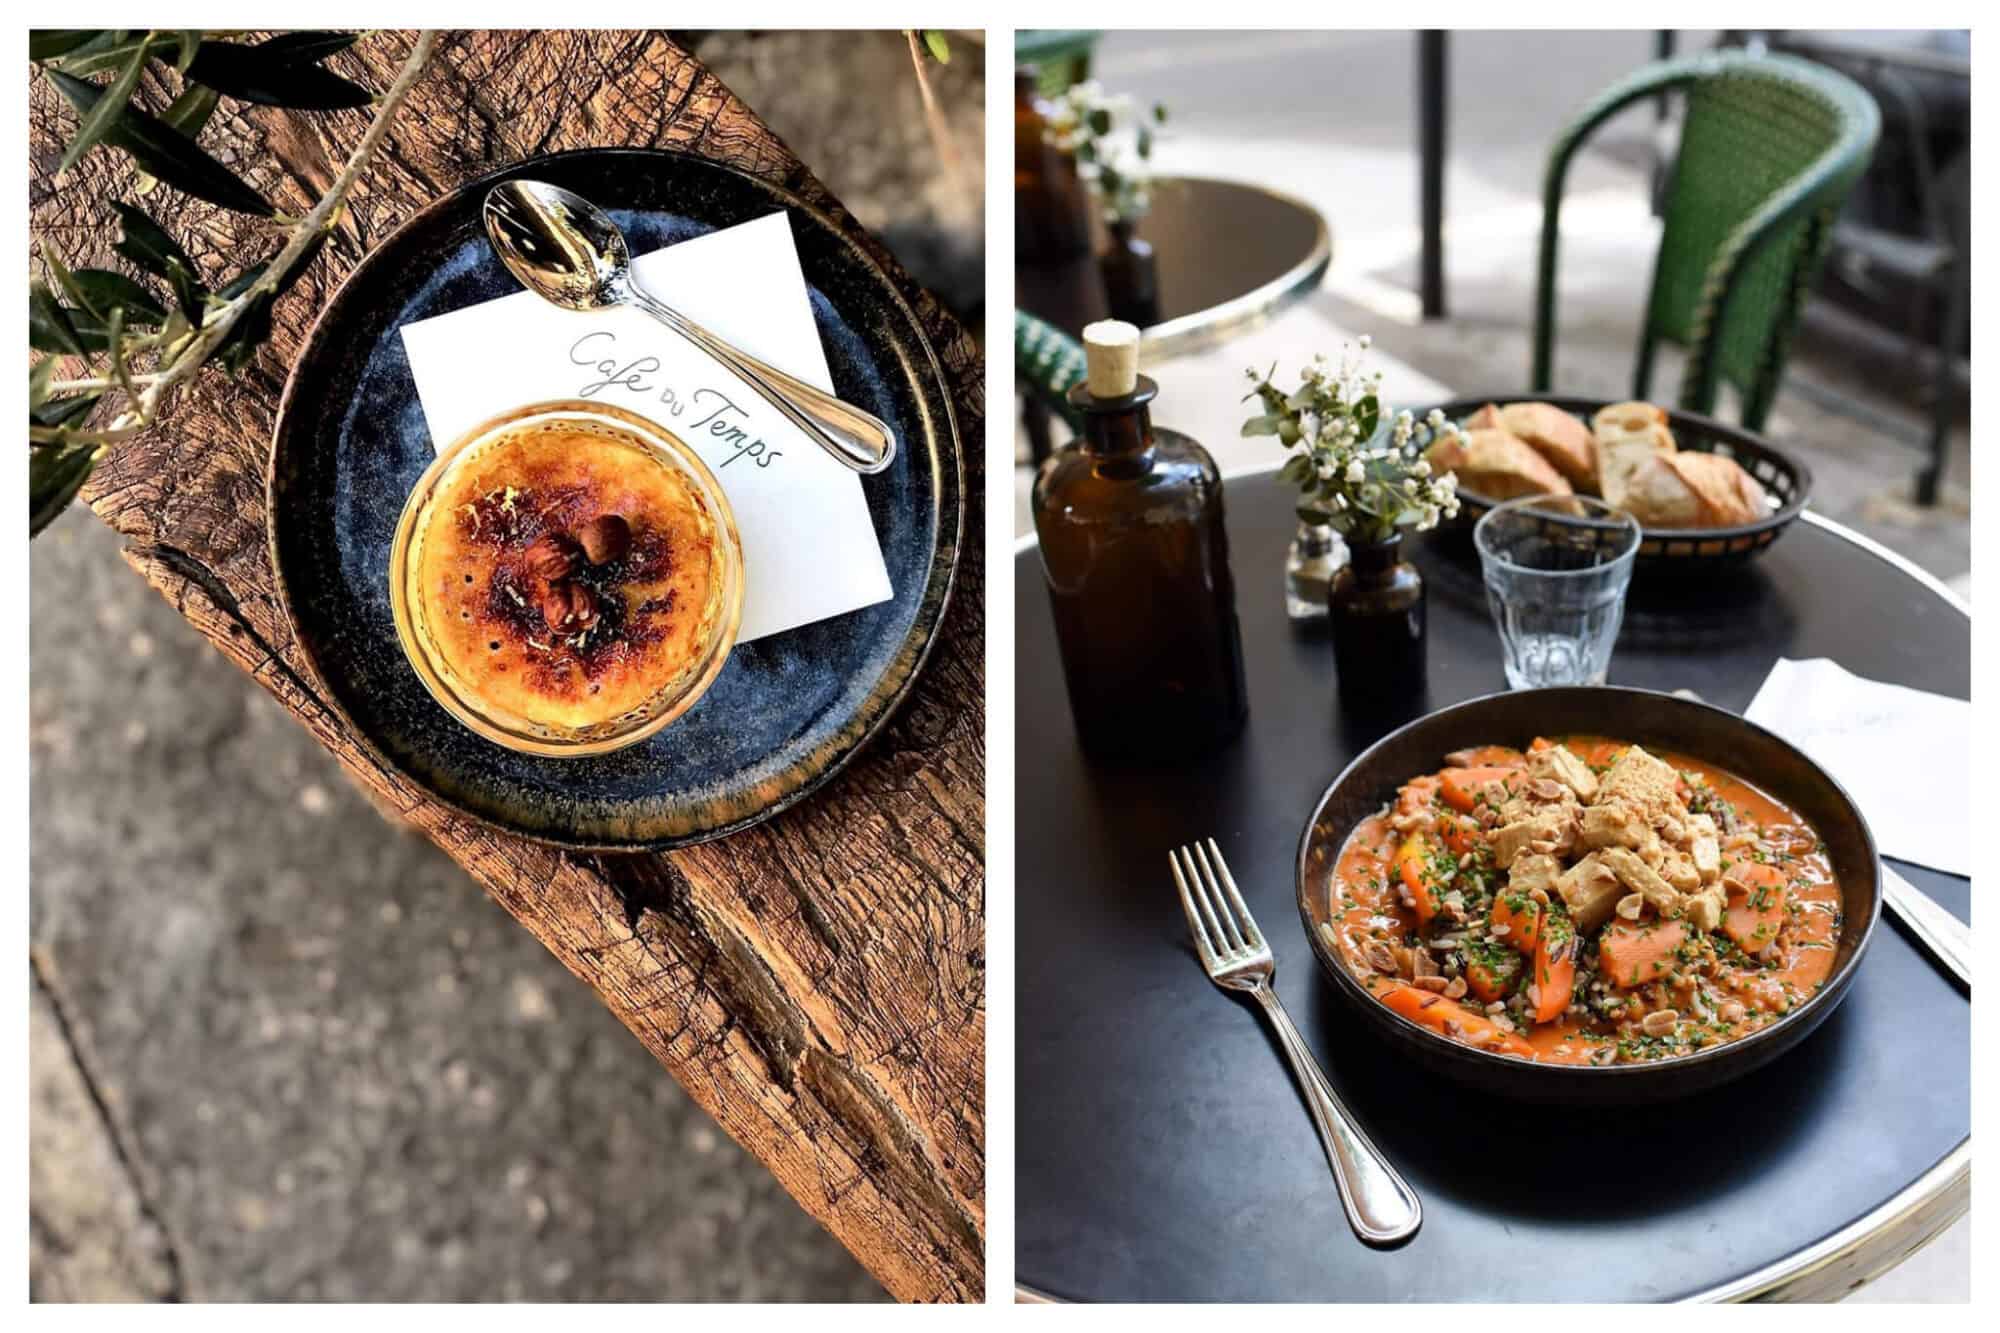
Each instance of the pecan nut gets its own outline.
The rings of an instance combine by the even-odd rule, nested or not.
[[[579,530],[577,536],[584,554],[593,565],[602,564],[622,558],[630,549],[632,542],[631,528],[624,518],[614,513],[606,513],[593,519]]]
[[[550,586],[541,597],[541,609],[549,628],[558,635],[567,636],[586,631],[595,626],[599,618],[599,606],[596,596],[588,587],[574,583],[557,583]]]
[[[573,575],[579,567],[582,551],[575,540],[560,532],[550,532],[537,539],[528,549],[524,558],[525,567],[534,576],[550,582],[560,581]]]

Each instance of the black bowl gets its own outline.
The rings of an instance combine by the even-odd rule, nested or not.
[[[1495,694],[1458,704],[1412,722],[1380,740],[1355,759],[1322,795],[1302,835],[1296,865],[1298,905],[1308,940],[1340,996],[1361,1024],[1389,1039],[1408,1059],[1484,1092],[1530,1101],[1575,1106],[1628,1105],[1688,1095],[1748,1074],[1793,1047],[1823,1022],[1845,996],[1875,928],[1881,905],[1880,869],[1874,842],[1860,811],[1834,780],[1787,741],[1727,711],[1668,694],[1614,687],[1566,687]],[[1485,744],[1526,745],[1535,735],[1596,734],[1713,763],[1791,806],[1817,830],[1825,845],[1843,896],[1843,924],[1832,972],[1821,990],[1792,1013],[1741,1039],[1665,1061],[1603,1067],[1541,1064],[1463,1046],[1397,1014],[1365,991],[1318,931],[1331,915],[1327,881],[1345,839],[1364,818],[1381,810],[1409,778],[1436,770],[1450,751]]]
[[[1642,526],[1640,546],[1634,563],[1635,573],[1646,576],[1683,575],[1701,576],[1732,569],[1769,548],[1804,510],[1812,490],[1812,474],[1807,466],[1754,433],[1698,413],[1668,407],[1668,424],[1680,451],[1716,453],[1731,458],[1754,477],[1778,503],[1777,509],[1748,524],[1720,528],[1674,529]],[[1616,400],[1529,394],[1463,398],[1435,405],[1448,419],[1459,423],[1489,403],[1530,401],[1543,402],[1580,417],[1587,425],[1596,411]],[[1459,524],[1466,530],[1500,501],[1461,486]],[[1432,409],[1427,407],[1416,412],[1419,420]]]

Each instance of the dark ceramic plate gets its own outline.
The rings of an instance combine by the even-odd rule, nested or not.
[[[1308,940],[1349,1011],[1412,1060],[1483,1091],[1531,1101],[1575,1106],[1626,1105],[1692,1094],[1748,1073],[1793,1047],[1824,1021],[1845,996],[1875,928],[1881,901],[1879,866],[1871,834],[1859,812],[1838,784],[1789,743],[1733,713],[1667,694],[1612,687],[1528,690],[1481,697],[1431,714],[1391,733],[1357,757],[1323,794],[1301,838],[1297,863],[1298,904]],[[1437,769],[1449,751],[1485,744],[1524,745],[1536,735],[1595,734],[1684,754],[1723,768],[1796,809],[1822,837],[1842,891],[1844,920],[1832,973],[1820,991],[1791,1014],[1739,1040],[1672,1060],[1605,1067],[1545,1065],[1472,1049],[1407,1020],[1365,992],[1317,929],[1331,917],[1327,881],[1342,844],[1361,820],[1383,808],[1410,777]]]
[[[1731,569],[1768,549],[1796,519],[1808,503],[1813,483],[1809,467],[1752,432],[1694,412],[1668,408],[1668,424],[1679,450],[1717,453],[1736,460],[1779,504],[1772,512],[1749,524],[1714,529],[1643,528],[1634,571],[1650,575],[1703,575]],[[1592,415],[1615,400],[1529,394],[1462,398],[1435,406],[1453,421],[1462,421],[1488,403],[1530,401],[1547,403],[1589,422]],[[1469,489],[1462,489],[1459,525],[1467,530],[1499,501]],[[1432,409],[1417,411],[1419,419]]]
[[[287,386],[275,431],[269,486],[273,567],[297,639],[336,705],[380,757],[451,805],[482,821],[544,841],[595,849],[663,848],[707,840],[755,823],[804,798],[836,773],[883,724],[912,685],[940,624],[953,580],[962,534],[962,464],[950,398],[919,322],[881,269],[828,219],[779,187],[701,160],[658,150],[588,150],[534,159],[469,183],[415,215],[363,259],[319,318]],[[781,210],[788,213],[837,393],[891,423],[901,444],[892,468],[862,481],[895,596],[890,601],[737,647],[707,696],[688,714],[647,742],[603,757],[558,760],[515,754],[460,727],[425,691],[398,642],[388,594],[389,545],[406,496],[435,454],[399,335],[401,325],[520,290],[487,245],[478,206],[494,182],[525,175],[567,187],[611,210],[639,253]]]

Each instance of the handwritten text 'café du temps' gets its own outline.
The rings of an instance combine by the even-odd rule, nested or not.
[[[745,410],[719,389],[704,387],[686,393],[655,381],[663,363],[650,354],[623,361],[617,354],[617,336],[601,329],[579,338],[569,350],[572,363],[590,369],[596,377],[579,388],[578,395],[587,399],[611,388],[655,397],[673,418],[693,416],[684,429],[690,435],[705,435],[728,455],[716,466],[726,467],[740,460],[752,461],[759,468],[767,468],[784,454],[744,428],[750,424]]]

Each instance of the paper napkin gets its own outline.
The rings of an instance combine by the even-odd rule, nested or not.
[[[1882,854],[1962,876],[1972,875],[1969,791],[1973,729],[1970,702],[1856,677],[1828,659],[1778,660],[1744,716],[1791,741],[1834,777],[1859,805]]]
[[[432,440],[440,447],[493,415],[533,401],[579,398],[623,407],[653,419],[692,446],[715,473],[735,512],[744,555],[745,597],[740,643],[885,601],[892,591],[859,478],[825,453],[733,374],[650,317],[635,310],[569,312],[525,291],[408,325],[401,330]],[[695,322],[781,370],[830,392],[833,388],[787,218],[781,212],[635,257],[637,277]]]

